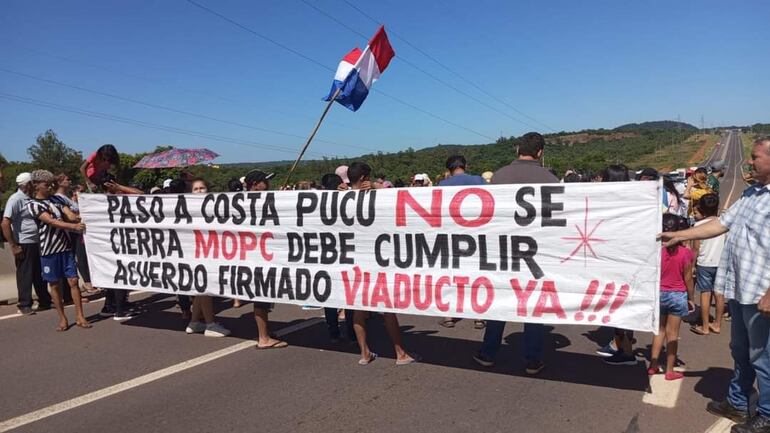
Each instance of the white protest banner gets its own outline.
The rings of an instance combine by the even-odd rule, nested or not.
[[[662,226],[657,182],[626,182],[622,183],[514,185],[394,189],[361,191],[279,191],[172,195],[83,195],[79,206],[86,225],[86,244],[94,286],[191,295],[203,294],[248,300],[451,317],[547,323],[604,325],[644,331],[657,330],[660,254],[660,243],[655,239]]]

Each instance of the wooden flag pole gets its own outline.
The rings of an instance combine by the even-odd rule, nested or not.
[[[302,148],[298,156],[287,175],[283,188],[287,186],[292,175],[317,132],[320,126],[343,87],[339,87],[334,93],[330,99],[315,127]]]

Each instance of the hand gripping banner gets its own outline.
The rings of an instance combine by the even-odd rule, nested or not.
[[[204,295],[282,303],[437,316],[562,324],[604,325],[643,331],[657,331],[661,245],[655,238],[661,227],[659,184],[654,182],[475,186],[344,191],[280,191],[170,195],[83,195],[79,207],[86,226],[86,245],[94,286],[188,295]]]

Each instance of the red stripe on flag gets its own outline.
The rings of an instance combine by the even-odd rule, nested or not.
[[[381,74],[389,64],[391,60],[395,55],[395,53],[388,39],[384,26],[381,26],[369,43],[370,49],[374,56],[380,72]]]
[[[344,56],[342,60],[353,65],[355,65],[360,57],[362,53],[362,51],[357,47]]]

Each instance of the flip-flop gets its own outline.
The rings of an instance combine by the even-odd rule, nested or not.
[[[76,326],[77,326],[84,329],[89,329],[93,327],[90,323],[86,322],[87,323],[82,323],[76,322]]]
[[[651,376],[658,374],[662,374],[663,372],[662,368],[659,366],[657,367],[649,367],[647,370],[648,375]]]
[[[63,332],[68,330],[69,328],[69,324],[66,325],[62,327],[61,325],[58,325],[56,328],[57,333],[58,332]]]
[[[703,329],[701,327],[697,326],[693,326],[690,328],[691,332],[696,333],[694,334],[705,336],[709,334],[707,333],[705,333]]]
[[[409,354],[410,358],[405,360],[398,360],[394,363],[398,366],[408,365],[419,362],[421,359],[420,355],[414,354]]]
[[[369,358],[365,360],[364,359],[360,359],[358,362],[359,365],[367,365],[374,361],[378,356],[376,353],[372,352],[370,352]]]
[[[274,343],[270,345],[266,346],[259,346],[259,344],[257,344],[256,349],[259,350],[264,350],[275,349],[284,348],[288,346],[288,345],[289,344],[284,341],[279,340]]]
[[[716,334],[720,334],[721,330],[715,330],[713,327],[709,326],[709,328],[710,332]]]

